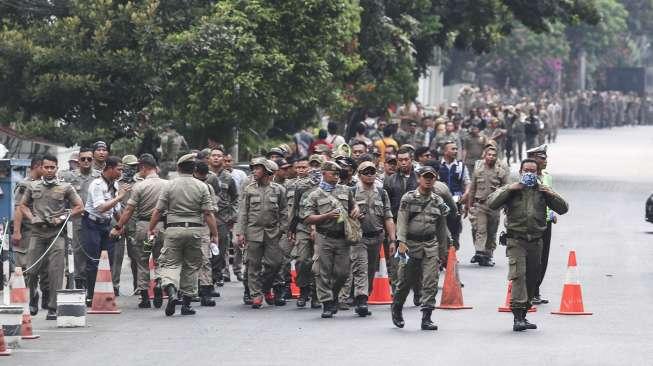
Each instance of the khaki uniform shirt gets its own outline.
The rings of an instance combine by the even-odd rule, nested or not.
[[[155,172],[134,184],[129,198],[126,204],[134,207],[133,217],[137,220],[148,221],[151,217],[152,213],[156,206],[161,193],[168,183],[168,181],[160,178]]]
[[[286,232],[288,227],[288,214],[286,192],[285,188],[279,184],[271,182],[267,185],[260,185],[255,182],[246,186],[243,191],[240,203],[238,221],[234,231],[238,234],[244,235],[247,241],[252,241],[261,242],[267,239],[276,239]]]
[[[493,167],[488,167],[484,162],[476,167],[471,180],[470,193],[474,204],[475,203],[485,204],[490,194],[508,183],[509,177],[509,172],[497,162]]]
[[[391,211],[390,201],[386,191],[375,186],[368,190],[363,188],[362,184],[358,184],[355,188],[355,192],[354,197],[361,211],[364,215],[360,220],[363,233],[366,234],[381,233],[385,227],[385,220],[394,218]]]
[[[207,178],[206,183],[211,185],[213,188],[217,197],[217,202],[218,210],[216,218],[219,224],[231,224],[235,222],[238,216],[236,212],[238,205],[238,190],[235,182],[230,173],[225,169],[223,169],[217,173],[210,172]]]
[[[448,243],[448,234],[446,220],[449,210],[443,199],[431,191],[428,195],[422,195],[417,189],[406,193],[401,199],[397,222],[397,240],[406,244],[409,250],[408,253],[410,257],[419,258],[436,256],[439,255],[438,248],[438,244],[445,245]]]
[[[319,187],[311,192],[309,195],[302,199],[302,206],[300,210],[300,219],[304,220],[311,215],[325,214],[335,209],[346,210],[345,215],[354,207],[355,203],[354,199],[349,187],[338,184],[331,192],[327,192]],[[323,233],[344,234],[344,222],[340,222],[336,219],[332,219],[315,224],[317,232]]]
[[[21,203],[32,208],[32,213],[34,218],[32,224],[39,225],[43,224],[50,225],[54,224],[54,219],[64,214],[65,210],[72,204],[82,200],[73,187],[69,183],[58,181],[51,185],[45,185],[42,180],[32,182],[27,188],[22,199]]]
[[[96,169],[91,168],[88,174],[84,174],[78,169],[71,171],[67,171],[62,174],[62,179],[66,182],[70,183],[76,191],[81,198],[85,205],[87,199],[89,186],[92,181],[100,176],[100,174]]]
[[[204,223],[204,211],[213,209],[211,195],[209,189],[205,183],[188,174],[179,174],[176,178],[170,181],[163,189],[159,197],[156,207],[159,211],[167,213],[167,223],[175,223],[188,222],[202,224]]]
[[[318,185],[314,184],[308,176],[304,178],[295,178],[288,182],[287,187],[287,197],[289,217],[291,221],[295,216],[299,217],[301,205],[301,201],[311,193]],[[297,223],[296,231],[302,231],[306,233],[310,233],[310,228],[301,219]]]
[[[445,202],[449,209],[449,217],[455,217],[458,213],[457,209],[457,205],[453,198],[453,196],[446,183],[439,181],[435,181],[433,185],[433,192],[442,198]]]
[[[463,147],[466,152],[465,164],[472,164],[477,160],[481,158],[484,147],[487,142],[487,138],[483,135],[476,136],[468,135],[464,140]]]

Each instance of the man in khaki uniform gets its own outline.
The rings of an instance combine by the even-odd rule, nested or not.
[[[506,216],[507,242],[506,252],[509,259],[509,268],[508,279],[512,281],[511,306],[514,317],[513,331],[522,331],[528,329],[536,329],[537,325],[529,323],[525,318],[527,311],[531,306],[539,280],[540,262],[543,244],[542,239],[547,226],[546,221],[546,213],[547,207],[561,215],[566,213],[569,207],[566,201],[549,187],[538,183],[538,164],[536,160],[530,159],[525,159],[521,162],[520,173],[521,177],[519,182],[506,185],[491,194],[488,199],[488,208],[495,210],[505,207]]]
[[[161,178],[167,179],[170,171],[174,171],[175,167],[175,160],[180,152],[188,151],[188,145],[184,137],[175,130],[173,123],[168,123],[164,128],[164,132],[160,135],[161,147]]]
[[[316,237],[317,251],[317,262],[319,275],[316,282],[318,297],[323,306],[322,318],[331,318],[337,311],[338,295],[346,280],[350,270],[350,246],[345,239],[344,218],[340,216],[349,215],[354,218],[359,219],[360,213],[349,187],[338,184],[340,167],[337,163],[328,161],[322,164],[323,179],[318,188],[302,200],[300,215],[306,225],[315,225],[317,233]]]
[[[14,242],[13,249],[15,254],[16,264],[17,267],[27,268],[27,254],[29,246],[29,242],[32,236],[32,227],[31,223],[32,219],[31,211],[23,211],[22,214],[22,222],[19,226],[15,221],[19,216],[14,214],[14,228],[20,227],[22,237],[20,241]],[[42,156],[36,156],[31,159],[29,175],[22,181],[16,184],[14,192],[14,212],[20,209],[20,205],[23,197],[27,189],[32,182],[40,180],[42,175]],[[43,293],[42,302],[42,308],[46,310],[49,299],[49,286],[47,269],[44,265],[39,274],[39,285]],[[30,313],[35,316],[38,312],[38,307],[39,293],[34,291],[29,303]]]
[[[135,247],[136,219],[131,219],[124,224],[122,234],[114,244],[114,255],[112,267],[112,282],[116,296],[119,296],[120,281],[122,266],[126,246],[132,272],[134,287],[135,291],[137,288],[138,271],[137,264],[139,261]],[[125,207],[130,197],[131,191],[136,182],[143,180],[138,173],[138,158],[134,155],[126,155],[122,158],[123,170],[122,178],[118,182],[118,187],[127,191],[121,202],[121,207]]]
[[[46,319],[51,320],[56,320],[56,291],[63,288],[63,283],[65,252],[65,245],[64,232],[57,236],[65,222],[67,207],[73,207],[69,215],[74,216],[79,215],[83,209],[82,201],[71,185],[60,181],[56,176],[58,165],[57,158],[51,155],[44,155],[42,167],[43,175],[42,180],[32,182],[26,190],[21,202],[20,209],[16,211],[18,227],[16,227],[13,238],[15,242],[21,239],[20,228],[23,212],[31,212],[32,220],[32,236],[29,244],[27,265],[33,268],[26,272],[27,284],[32,294],[36,291],[37,281],[41,266],[46,265],[48,269],[49,289],[48,313]],[[51,244],[54,239],[54,244],[42,261],[37,262]]]
[[[470,134],[464,138],[463,143],[463,160],[468,170],[470,175],[473,174],[475,163],[478,159],[480,159],[484,148],[488,141],[487,136],[480,134],[480,130],[479,125],[475,123],[470,126]]]
[[[296,270],[297,274],[296,281],[299,288],[300,292],[296,305],[301,308],[306,306],[306,302],[311,298],[311,308],[320,308],[317,298],[315,284],[315,277],[312,269],[313,263],[315,230],[311,225],[306,225],[300,218],[301,203],[313,190],[317,188],[321,178],[320,166],[324,161],[320,155],[313,155],[307,160],[305,159],[295,162],[295,169],[298,176],[289,187],[287,192],[290,221],[289,232],[289,238],[294,244],[294,256],[296,259]]]
[[[444,200],[433,192],[433,183],[437,178],[437,174],[432,166],[425,166],[419,170],[418,189],[406,193],[401,199],[397,222],[397,240],[399,244],[398,250],[400,258],[397,276],[398,281],[392,306],[392,321],[399,329],[404,327],[404,321],[402,311],[406,299],[411,289],[418,280],[417,276],[421,273],[422,278],[421,299],[421,309],[423,313],[421,325],[421,330],[437,330],[437,326],[431,321],[431,315],[436,303],[435,297],[438,289],[439,246],[448,243],[446,219],[448,208]],[[395,247],[390,247],[393,254]]]
[[[168,182],[160,178],[156,172],[157,165],[153,155],[145,153],[138,160],[139,175],[143,178],[133,186],[125,208],[117,224],[111,232],[112,237],[123,235],[127,223],[135,221],[134,243],[133,248],[137,266],[137,285],[136,290],[141,296],[140,308],[151,308],[148,292],[150,278],[149,259],[151,254],[156,264],[159,257],[163,243],[164,233],[163,222],[157,223],[157,232],[154,238],[148,238],[148,225],[160,195]],[[162,291],[159,279],[157,279],[157,285],[154,290],[154,306],[159,309],[162,305]]]
[[[198,293],[198,272],[203,262],[202,243],[203,225],[208,225],[210,232],[210,241],[217,240],[217,227],[212,211],[212,203],[210,191],[206,184],[196,179],[192,175],[194,171],[196,154],[186,154],[177,160],[177,168],[178,176],[169,182],[162,191],[149,223],[148,236],[156,235],[156,227],[161,218],[162,213],[166,213],[165,237],[161,253],[159,257],[159,273],[163,287],[169,298],[164,312],[168,316],[173,316],[177,302],[177,288],[182,295],[181,315],[192,315],[196,312],[191,306],[191,298]]]
[[[100,176],[100,172],[92,167],[93,161],[93,149],[89,148],[81,148],[78,156],[79,166],[76,170],[64,172],[61,178],[73,186],[85,205],[87,199],[89,186],[92,181]],[[84,251],[83,247],[82,228],[82,218],[81,216],[72,218],[73,226],[73,233],[72,246],[74,258],[74,269],[75,287],[83,290],[86,286],[86,268],[87,256]]]
[[[279,295],[282,289],[275,285],[274,293],[270,292],[275,276],[278,272],[282,262],[283,254],[279,245],[280,236],[288,230],[288,217],[286,191],[284,187],[272,181],[273,176],[278,167],[273,161],[262,158],[254,158],[251,164],[253,182],[244,187],[240,203],[238,221],[234,229],[237,241],[240,246],[246,248],[247,266],[247,281],[252,298],[252,308],[257,309],[261,307],[265,294],[265,301],[270,305],[275,304],[275,297]]]
[[[497,148],[490,146],[485,149],[483,163],[478,165],[473,174],[471,181],[470,191],[465,209],[471,207],[470,214],[475,250],[475,255],[471,258],[471,263],[477,263],[481,266],[494,266],[493,253],[496,248],[496,237],[500,216],[500,211],[490,209],[487,205],[487,200],[490,194],[502,186],[507,185],[509,178],[509,172],[502,165],[497,162]]]
[[[386,233],[391,244],[396,244],[395,228],[389,200],[386,190],[375,187],[376,168],[373,162],[365,161],[358,168],[359,183],[353,188],[354,197],[362,215],[361,221],[362,237],[361,241],[351,246],[351,269],[350,276],[340,292],[339,303],[345,302],[349,296],[353,281],[355,312],[362,317],[372,315],[367,306],[368,295],[372,293],[374,276],[378,269],[380,249]]]
[[[219,239],[218,244],[220,252],[218,258],[213,258],[212,263],[212,273],[214,282],[221,287],[225,281],[230,281],[228,249],[230,240],[229,233],[236,221],[237,216],[236,209],[238,206],[238,189],[234,180],[230,173],[225,169],[224,160],[225,152],[220,148],[215,148],[211,150],[208,163],[211,171],[206,182],[212,186],[217,196],[218,213],[216,217],[218,228]]]

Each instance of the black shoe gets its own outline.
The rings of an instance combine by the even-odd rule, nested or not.
[[[543,303],[541,298],[540,295],[536,295],[532,298],[531,303],[534,305],[539,305]],[[548,301],[547,302],[548,304]]]
[[[86,307],[92,307],[92,298],[86,298],[85,301]]]
[[[241,273],[237,273],[236,275],[236,279],[240,282],[243,282],[244,278],[242,274]]]
[[[373,314],[369,311],[367,301],[368,297],[364,295],[359,295],[355,300],[356,303],[355,312],[361,317],[372,315]]]
[[[75,279],[74,284],[75,282],[75,288],[78,289],[85,289],[85,281],[81,279]]]
[[[393,303],[391,307],[392,321],[395,326],[399,328],[403,328],[405,326],[405,322],[403,318],[402,309],[403,311],[403,305],[398,303]]]
[[[417,291],[413,291],[413,302],[415,306],[421,306],[421,294]]]
[[[527,329],[524,321],[521,314],[522,310],[522,309],[517,308],[513,308],[512,311],[514,316],[513,331],[523,331]]]
[[[42,288],[41,293],[42,291],[41,303],[41,307],[43,310],[47,310],[49,309],[48,305],[49,299],[49,291],[47,290],[43,290]]]
[[[323,311],[321,315],[322,318],[332,318],[334,314],[333,309],[334,311],[334,305],[333,301],[327,301],[322,304],[323,306]]]
[[[202,286],[199,291],[200,291],[200,305],[203,306],[212,307],[216,306],[216,302],[212,299],[211,294],[213,288],[212,284],[207,286]],[[183,312],[183,307],[182,310]]]
[[[231,280],[230,276],[226,275],[228,276],[223,276],[223,282],[231,282]]]
[[[181,311],[181,315],[195,315],[196,311],[192,308],[191,303],[191,296],[184,295],[182,298],[183,304],[182,302]]]
[[[313,309],[318,309],[322,307],[321,303],[316,299],[311,299],[310,302],[310,308]]]
[[[57,320],[57,315],[56,310],[52,309],[48,309],[48,312],[46,316],[46,320]]]
[[[219,292],[215,289],[215,287],[211,285],[210,288],[210,296],[213,297],[219,297],[221,296]]]
[[[308,288],[304,287],[300,289],[300,293],[296,303],[296,306],[300,308],[304,308],[305,307],[309,297],[309,292]]]
[[[29,304],[29,310],[31,315],[34,316],[38,314],[39,308],[38,303],[39,299],[39,295],[38,291],[34,290],[32,291],[33,295],[30,299]]]
[[[119,288],[117,287],[115,287],[113,288],[114,294],[115,297],[119,297],[120,295]]]
[[[154,294],[153,303],[154,307],[158,309],[162,307],[163,303],[163,290],[161,286],[161,282],[159,278],[155,281],[155,285],[153,289],[153,296]]]
[[[177,290],[174,285],[170,284],[166,286],[166,292],[168,296],[168,302],[165,308],[165,312],[166,316],[170,316],[174,315],[176,309],[175,308],[177,304]]]
[[[476,251],[475,255],[471,258],[470,263],[477,263],[479,260],[479,253],[480,252]]]
[[[521,317],[524,323],[526,329],[537,329],[537,325],[529,322],[526,318],[527,310],[525,309],[521,309]]]
[[[279,285],[275,286],[273,291],[274,293],[274,305],[277,306],[285,306],[286,304],[286,300],[284,296],[284,288],[282,285]]]
[[[244,304],[247,305],[252,305],[253,303],[253,301],[250,294],[248,290],[247,289],[244,291],[243,300]]]
[[[141,297],[141,301],[138,305],[138,308],[151,308],[151,304],[149,298],[148,291],[146,290],[140,290]]]
[[[215,281],[215,285],[219,287],[223,287],[224,285],[224,280],[221,278]]]
[[[433,310],[431,309],[424,309],[422,310],[423,314],[421,324],[421,329],[424,330],[438,330],[438,326],[431,320],[431,314]]]
[[[483,255],[479,255],[479,260],[478,262],[479,266],[488,267],[493,267],[495,264],[491,257],[488,256],[484,254]]]

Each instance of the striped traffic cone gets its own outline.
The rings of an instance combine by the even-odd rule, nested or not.
[[[512,308],[511,307],[510,302],[512,287],[512,281],[510,281],[509,280],[507,293],[505,303],[503,306],[498,307],[498,311],[501,312],[512,312]],[[529,312],[536,312],[537,310],[535,306],[531,306],[528,311]]]
[[[113,288],[111,271],[107,251],[103,249],[99,262],[91,309],[87,314],[120,314],[121,312],[117,307]]]
[[[21,339],[36,339],[40,337],[39,335],[34,335],[33,332],[31,315],[29,311],[29,292],[25,285],[23,273],[21,267],[16,267],[13,275],[11,281],[10,304],[21,306],[23,307],[23,311],[21,327]]]
[[[370,295],[369,294],[368,304],[373,305],[386,305],[392,303],[392,292],[390,288],[389,278],[383,246],[381,244],[380,251],[380,255],[379,268],[373,280],[373,289]]]
[[[6,342],[5,341],[4,332],[2,328],[2,326],[0,326],[0,356],[7,356],[11,355],[11,349],[7,348]]]
[[[291,282],[290,286],[292,298],[296,299],[299,297],[300,293],[300,289],[297,287],[296,282],[297,274],[295,264],[295,260],[291,260],[291,268],[290,272],[291,278]]]
[[[569,252],[568,263],[568,267],[559,310],[555,312],[551,312],[552,314],[565,315],[592,315],[592,312],[585,312],[582,297],[582,292],[577,268],[576,255],[575,251],[573,250]]]

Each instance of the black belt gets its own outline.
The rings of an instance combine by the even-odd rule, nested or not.
[[[345,237],[345,233],[343,232],[330,231],[322,230],[317,230],[318,233],[324,236],[335,239],[344,239]]]
[[[168,223],[164,226],[167,228],[174,227],[201,227],[205,225],[200,223],[184,222],[178,222],[176,223]]]
[[[430,241],[434,239],[435,238],[435,234],[416,235],[414,234],[407,234],[406,238],[407,240],[416,241]]]
[[[43,223],[39,223],[31,224],[30,228],[48,229],[52,229],[59,228],[63,225],[60,225],[62,224],[56,225],[49,223],[41,222]]]
[[[384,230],[380,230],[375,232],[364,233],[361,235],[365,238],[375,238],[379,236],[383,231]]]
[[[92,216],[91,214],[86,211],[85,210],[83,216],[96,223],[101,225],[110,224],[111,220],[110,218],[106,219],[97,218]]]

